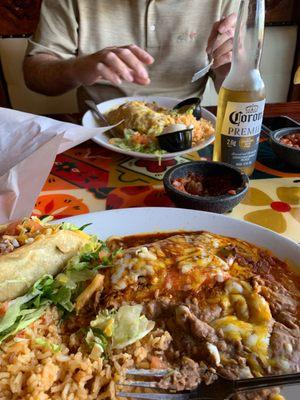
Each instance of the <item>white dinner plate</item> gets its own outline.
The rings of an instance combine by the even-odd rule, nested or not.
[[[85,229],[86,232],[97,235],[103,240],[112,235],[127,235],[163,231],[190,230],[190,231],[201,230],[206,230],[215,233],[237,238],[250,242],[256,245],[269,250],[280,259],[294,266],[298,263],[298,270],[300,273],[300,246],[296,243],[274,232],[254,224],[232,218],[227,216],[200,211],[171,208],[148,208],[136,208],[112,210],[80,215],[66,219],[66,220],[79,226],[89,223],[93,223]],[[300,385],[293,385],[280,390],[286,400],[299,400],[299,391]]]
[[[155,102],[160,106],[168,108],[172,108],[182,100],[168,97],[164,97],[150,96],[146,97],[138,96],[134,97],[125,97],[108,100],[97,105],[101,113],[104,114],[113,109],[129,101],[136,101]],[[108,133],[101,133],[92,139],[100,145],[106,148],[119,153],[132,157],[144,159],[151,159],[153,160],[158,159],[158,156],[153,154],[148,154],[122,149],[109,143],[110,137]],[[214,141],[214,134],[209,139],[202,143],[189,149],[179,152],[162,154],[159,158],[165,160],[186,154],[191,152],[200,150],[206,147]],[[82,121],[82,125],[86,127],[93,128],[98,127],[99,123],[97,119],[91,111],[87,111],[84,115]],[[202,110],[202,117],[209,121],[215,126],[216,119],[214,115],[203,107]]]

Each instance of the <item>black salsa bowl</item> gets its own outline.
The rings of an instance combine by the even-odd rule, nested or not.
[[[282,143],[280,141],[282,138],[290,134],[296,133],[300,133],[300,127],[293,127],[291,128],[285,128],[274,131],[270,133],[270,144],[272,149],[278,157],[287,163],[297,168],[300,168],[300,149],[295,148]]]
[[[163,181],[166,193],[177,207],[207,211],[217,213],[225,213],[231,211],[245,196],[248,190],[249,180],[248,176],[237,168],[226,163],[209,161],[195,161],[181,164],[173,167],[165,173]],[[232,190],[228,193],[217,195],[195,195],[184,192],[174,187],[173,182],[174,180],[188,176],[190,174],[198,175],[204,178],[209,178],[212,182],[214,178],[217,185],[223,177],[229,178],[232,185]]]

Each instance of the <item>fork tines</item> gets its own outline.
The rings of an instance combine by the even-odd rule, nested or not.
[[[142,393],[122,392],[118,392],[116,396],[120,397],[149,400],[187,400],[190,398],[189,394],[180,394],[176,393],[172,394],[158,393]]]
[[[172,370],[160,369],[128,369],[126,372],[127,375],[138,376],[148,377],[152,378],[157,377],[163,377],[172,373]]]
[[[160,400],[189,400],[189,394],[185,393],[163,393],[163,390],[158,387],[158,382],[154,381],[130,381],[126,380],[126,381],[118,383],[118,384],[123,386],[138,387],[145,389],[160,390],[160,393],[141,393],[125,392],[121,392],[117,393],[117,397],[124,397],[137,399]],[[143,377],[148,378],[161,378],[168,375],[173,371],[167,370],[150,370],[136,369],[126,370],[127,375]]]

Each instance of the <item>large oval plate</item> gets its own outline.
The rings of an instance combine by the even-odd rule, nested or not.
[[[138,96],[133,97],[125,97],[108,100],[97,105],[101,113],[104,114],[113,109],[129,101],[136,101],[155,102],[160,106],[168,108],[172,108],[182,100],[168,97],[164,97],[150,96],[146,97]],[[149,154],[122,149],[109,143],[109,134],[105,133],[101,133],[92,139],[100,145],[106,148],[119,153],[132,157],[144,159],[157,160],[158,156],[153,154]],[[160,156],[159,159],[166,160],[192,152],[200,150],[206,147],[214,141],[214,135],[201,144],[180,152],[170,153],[166,153]],[[82,125],[86,127],[92,128],[100,126],[98,120],[91,111],[87,111],[84,115],[82,121]],[[206,109],[202,108],[202,116],[209,121],[215,126],[216,119],[214,115]]]
[[[148,208],[137,208],[123,209],[85,214],[79,216],[68,218],[67,221],[81,226],[89,222],[93,224],[86,228],[87,232],[98,235],[101,239],[105,239],[110,236],[115,235],[121,236],[142,233],[164,231],[189,230],[192,231],[201,230],[205,230],[220,234],[245,240],[258,246],[269,250],[280,259],[295,267],[297,266],[300,274],[300,246],[296,243],[274,232],[254,224],[231,218],[223,215],[199,211],[171,208]],[[280,391],[286,400],[299,400],[299,386],[295,384],[284,388]]]

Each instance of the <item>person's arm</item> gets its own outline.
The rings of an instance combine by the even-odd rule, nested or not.
[[[150,80],[145,65],[152,64],[154,60],[151,55],[144,50],[135,45],[107,48],[93,54],[82,57],[75,57],[66,60],[62,60],[58,57],[52,54],[43,53],[25,57],[23,67],[24,76],[25,82],[29,89],[49,96],[62,94],[81,85],[91,85],[100,80],[106,80],[114,84],[120,84],[124,81],[145,85],[149,84]]]
[[[214,25],[208,41],[208,45],[206,50],[208,54],[214,61],[212,68],[214,83],[217,92],[218,92],[231,67],[234,34],[236,22],[237,18],[235,12],[220,21],[217,21]]]
[[[48,54],[38,54],[31,56],[27,56],[24,61],[23,66],[23,72],[26,86],[33,91],[50,96],[54,96],[62,94],[77,87],[78,85],[73,72],[74,64],[74,59],[66,60],[61,60],[56,56]]]

